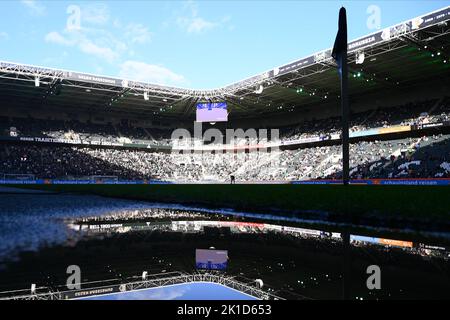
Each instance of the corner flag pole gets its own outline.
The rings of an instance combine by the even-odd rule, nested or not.
[[[343,172],[342,180],[344,185],[349,185],[349,113],[348,90],[348,78],[347,55],[347,28],[346,9],[342,6],[339,12],[339,26],[332,53],[332,56],[336,61],[338,65],[338,69],[341,82],[341,97],[342,119],[342,150]]]
[[[342,119],[342,150],[343,172],[342,181],[345,186],[349,184],[349,122],[348,81],[347,54],[347,30],[346,11],[344,7],[342,7],[339,12],[339,27],[332,53],[332,57],[336,60],[338,67],[339,74],[341,82],[341,97]],[[350,236],[348,232],[342,232],[343,246],[343,270],[342,295],[343,299],[349,299],[350,295]]]

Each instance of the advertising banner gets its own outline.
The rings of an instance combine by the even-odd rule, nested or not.
[[[350,184],[380,185],[427,185],[431,186],[436,185],[450,185],[450,178],[435,178],[437,179],[429,178],[424,178],[422,179],[363,179],[351,180]],[[291,181],[291,184],[342,184],[342,180],[327,180],[313,180],[295,181]]]
[[[75,299],[80,298],[97,295],[107,294],[126,291],[125,290],[125,286],[119,285],[111,285],[113,286],[108,286],[104,287],[88,289],[82,289],[74,291],[66,291],[61,293],[64,300],[65,299]]]

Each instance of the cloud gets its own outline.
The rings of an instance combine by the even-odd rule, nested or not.
[[[147,297],[145,297],[146,299],[151,300],[176,300],[183,297],[189,290],[190,292],[190,288],[189,286],[185,286],[183,287],[162,287],[153,289],[146,291],[149,293]]]
[[[115,51],[108,47],[103,47],[98,45],[94,43],[88,39],[83,39],[83,40],[79,42],[78,46],[81,51],[87,54],[93,55],[106,60],[109,62],[113,62],[119,58],[119,53]]]
[[[41,16],[41,15],[45,14],[45,6],[38,2],[34,0],[21,0],[21,2],[32,14]]]
[[[9,34],[7,32],[1,31],[0,32],[0,40],[8,40],[9,38]]]
[[[49,33],[44,38],[46,42],[59,44],[61,45],[70,46],[75,44],[74,42],[67,39],[59,33],[55,31],[53,31]]]
[[[152,33],[148,30],[149,29],[141,24],[130,23],[132,24],[127,25],[125,35],[127,39],[130,39],[131,43],[134,43],[143,44],[151,41],[152,35]]]
[[[98,57],[98,58],[105,59],[106,61],[111,63],[118,59],[120,55],[119,52],[114,50],[110,47],[106,45],[102,45],[95,43],[91,40],[84,34],[81,32],[73,32],[65,31],[68,36],[64,36],[56,31],[52,31],[45,36],[45,42],[53,43],[65,46],[76,46],[81,52]],[[116,42],[114,46],[120,50],[125,50],[127,46],[120,42]],[[99,38],[96,40],[105,42],[109,41],[107,37]],[[114,43],[115,42],[114,38],[110,43]]]
[[[162,66],[149,64],[143,62],[128,60],[121,64],[121,69],[119,73],[119,77],[129,79],[163,85],[178,85],[186,82],[184,77]]]
[[[90,4],[81,7],[81,21],[96,25],[103,25],[107,23],[109,21],[110,17],[109,9],[107,5],[105,4]]]
[[[46,43],[53,44],[77,50],[82,53],[97,58],[93,61],[97,64],[96,68],[100,68],[105,62],[119,66],[119,72],[121,77],[133,80],[144,81],[158,84],[169,85],[177,85],[185,83],[185,78],[181,75],[174,72],[160,65],[154,65],[134,60],[135,52],[135,46],[147,43],[151,41],[153,35],[149,28],[142,24],[138,23],[131,23],[123,22],[114,17],[110,17],[108,8],[105,6],[99,6],[95,7],[90,7],[87,12],[85,6],[81,11],[81,15],[82,23],[80,28],[66,28],[62,30],[52,30],[45,35],[44,39]]]
[[[46,34],[44,39],[47,43],[51,43],[63,46],[76,48],[81,52],[101,59],[105,62],[117,64],[127,58],[129,59],[135,55],[134,45],[143,44],[150,42],[153,35],[145,25],[137,23],[123,23],[118,19],[110,16],[107,4],[89,4],[82,6],[80,11],[82,24],[77,28],[71,28],[67,27],[63,30],[59,31],[54,30]]]
[[[202,19],[204,18],[198,17],[196,17],[191,19],[181,18],[178,21],[179,25],[183,27],[189,33],[200,33],[213,28],[217,26],[217,23],[215,23]]]
[[[153,288],[137,291],[130,291],[119,294],[113,294],[106,297],[112,300],[175,300],[183,297],[191,289],[188,287],[179,287],[174,286],[170,287],[161,287]],[[102,300],[102,296],[97,297],[93,300]]]
[[[199,16],[199,12],[197,3],[193,1],[186,1],[183,5],[183,14],[178,16],[176,19],[176,24],[186,32],[190,34],[196,34],[205,32],[212,29],[220,26],[226,23],[230,20],[230,16],[227,16],[217,22],[209,21]]]

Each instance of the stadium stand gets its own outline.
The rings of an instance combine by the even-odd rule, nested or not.
[[[202,181],[206,180],[225,181],[232,175],[239,181],[303,180],[329,178],[340,178],[341,164],[340,145],[316,145],[290,150],[280,150],[269,153],[252,152],[241,154],[204,152],[200,154],[175,154],[158,150],[149,151],[136,148],[133,150],[87,146],[49,145],[42,146],[13,143],[4,145],[0,154],[1,163],[0,172],[4,175],[28,175],[40,178],[77,179],[97,176],[114,176],[124,180],[153,179],[163,180]],[[351,177],[355,179],[372,178],[404,178],[449,177],[450,149],[449,135],[440,133],[418,138],[407,138],[392,140],[360,141],[351,145]],[[53,138],[91,143],[96,142],[136,142],[166,145],[170,142],[170,130],[133,127],[124,121],[118,125],[85,123],[77,121],[52,120],[46,121],[33,118],[15,118],[1,117],[0,124],[4,136]],[[424,124],[448,121],[450,113],[450,98],[440,98],[365,111],[352,116],[351,132],[398,126],[419,126]],[[294,127],[281,128],[281,142],[317,137],[326,140],[339,133],[339,118],[333,117],[314,121],[304,121]],[[246,144],[258,143],[247,139]]]
[[[21,145],[5,145],[0,152],[1,161],[0,172],[11,174],[31,174],[41,178],[77,179],[95,176],[115,176],[124,180],[149,179],[192,181],[201,181],[209,179],[220,181],[228,181],[230,175],[234,175],[238,181],[255,181],[298,180],[328,178],[339,178],[341,167],[341,146],[320,146],[290,150],[281,150],[270,153],[260,153],[256,152],[236,154],[232,153],[175,154],[142,150],[127,150],[122,149],[81,147]],[[450,135],[440,134],[438,135],[383,141],[361,141],[351,145],[351,178],[401,178],[450,177]]]
[[[145,179],[192,182],[207,181],[230,181],[231,175],[237,181],[290,181],[316,179],[337,179],[341,177],[340,118],[340,85],[331,50],[327,49],[224,87],[208,90],[185,89],[109,77],[0,61],[0,142],[0,176],[4,179],[26,178],[94,179],[102,175],[119,180],[140,180]],[[349,68],[351,178],[449,178],[450,99],[449,95],[449,35],[448,26],[450,6],[349,42],[348,62]],[[192,134],[198,105],[207,101],[226,104],[227,122],[204,122],[202,132],[208,129],[218,129],[223,135],[227,129],[280,129],[279,140],[241,136],[234,145],[202,141],[196,137],[182,148],[172,136],[175,129],[185,129]],[[362,64],[356,62],[363,52],[365,57]]]
[[[172,130],[166,130],[151,128],[134,127],[125,122],[118,125],[106,124],[94,124],[89,122],[54,120],[42,120],[31,118],[16,118],[0,117],[0,131],[4,135],[10,135],[28,137],[46,137],[58,139],[79,140],[88,142],[95,141],[115,143],[122,141],[147,143],[159,145],[170,145]],[[448,121],[450,117],[450,100],[447,96],[439,100],[435,99],[417,102],[412,102],[399,106],[393,106],[371,110],[354,114],[351,120],[350,132],[355,132],[378,128],[384,128],[399,125],[418,125],[431,122]],[[281,141],[291,141],[314,137],[324,137],[339,134],[340,117],[335,117],[318,120],[300,122],[298,125],[281,128]],[[430,110],[438,102],[437,108]]]

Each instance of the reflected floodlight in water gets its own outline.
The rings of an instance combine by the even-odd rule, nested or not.
[[[260,85],[256,91],[254,92],[257,94],[261,94],[262,93],[264,88],[263,85]]]

